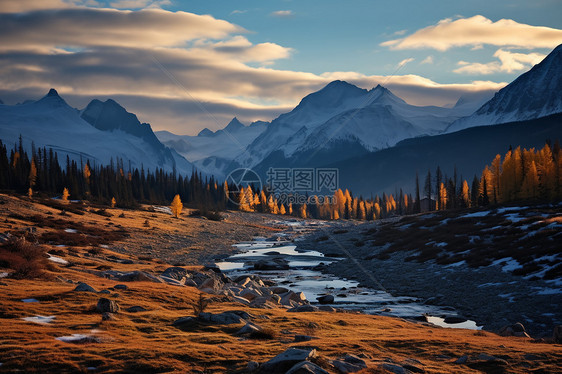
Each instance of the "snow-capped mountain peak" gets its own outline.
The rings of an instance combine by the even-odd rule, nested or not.
[[[485,125],[491,125],[509,122],[540,118],[547,115],[562,112],[562,45],[558,45],[546,58],[496,93],[493,98],[480,107],[475,113],[468,117],[459,119],[450,125],[446,132],[455,132],[470,127]]]

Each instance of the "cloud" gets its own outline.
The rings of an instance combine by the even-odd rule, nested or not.
[[[88,0],[1,0],[1,6],[0,13],[16,13],[33,11],[37,10],[58,9],[62,9],[77,6],[87,5],[94,6],[100,5],[96,1]]]
[[[270,14],[272,16],[280,18],[289,18],[294,16],[294,12],[290,10],[278,10],[280,11],[275,11]]]
[[[159,8],[165,5],[171,5],[171,0],[118,0],[110,3],[111,7],[119,9],[133,9],[154,8]]]
[[[539,53],[530,53],[526,54],[522,53],[516,53],[501,49],[498,49],[493,55],[501,61],[497,61],[486,63],[471,63],[464,61],[459,61],[457,65],[461,66],[453,71],[456,73],[476,74],[485,75],[499,72],[510,73],[527,69],[543,60],[547,56]]]
[[[422,64],[432,64],[434,63],[434,59],[432,55],[428,56],[423,60],[419,63]]]
[[[407,58],[403,60],[398,63],[397,68],[401,68],[410,62],[414,61],[416,59],[412,58]]]
[[[478,47],[485,44],[499,46],[510,46],[524,49],[553,48],[560,44],[562,40],[562,30],[553,28],[523,24],[510,19],[501,19],[495,22],[481,15],[477,15],[469,18],[453,19],[443,19],[436,24],[419,30],[409,36],[384,42],[380,45],[396,50],[415,49],[425,48],[445,51],[453,47],[470,46]]]
[[[231,15],[238,14],[242,14],[247,13],[247,10],[234,10],[230,13]]]
[[[72,8],[57,10],[32,12],[16,14],[0,14],[0,50],[22,49],[22,47],[44,49],[49,46],[54,47],[62,46],[67,47],[117,46],[152,48],[156,46],[162,47],[181,46],[192,40],[204,38],[219,39],[234,33],[246,32],[241,27],[208,15],[200,15],[184,12],[170,12],[158,9],[145,9],[133,12],[108,9]]]
[[[182,133],[196,133],[204,127],[216,128],[225,124],[234,114],[247,122],[259,119],[269,120],[293,107],[306,95],[321,88],[333,80],[342,79],[367,89],[382,84],[413,105],[449,105],[466,92],[498,91],[506,83],[478,82],[456,85],[440,84],[416,75],[391,76],[369,76],[354,72],[328,72],[321,74],[275,69],[271,64],[280,59],[290,57],[293,50],[273,43],[252,43],[242,35],[247,30],[226,21],[184,12],[172,12],[160,9],[145,9],[137,11],[86,8],[73,6],[65,9],[36,10],[18,14],[0,14],[0,95],[5,102],[10,104],[30,98],[42,97],[52,86],[74,106],[82,108],[93,98],[114,98],[144,121],[151,122],[155,129],[166,129]]]

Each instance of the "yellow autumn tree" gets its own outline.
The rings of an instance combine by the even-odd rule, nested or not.
[[[172,214],[175,218],[179,218],[180,214],[182,213],[183,205],[180,198],[179,194],[176,194],[175,197],[174,197],[170,207],[172,212]]]
[[[461,197],[463,202],[466,207],[470,207],[471,205],[471,199],[470,190],[468,184],[469,183],[465,180],[463,180],[461,192]]]
[[[300,210],[299,209],[300,215],[300,217],[303,218],[307,218],[307,208],[306,204],[302,204]]]
[[[524,199],[534,199],[538,197],[539,180],[536,166],[535,161],[531,161],[530,165],[526,173],[521,190],[521,193]]]
[[[29,183],[30,187],[32,187],[36,184],[37,174],[37,169],[35,161],[35,157],[33,157],[31,161],[30,171],[29,174],[28,179],[29,177]]]
[[[286,210],[284,204],[281,204],[279,211],[279,214],[284,215],[286,214]]]
[[[28,189],[28,197],[31,199],[33,196],[33,191],[31,187]]]
[[[63,190],[62,196],[62,200],[64,203],[68,203],[68,199],[70,195],[68,188],[65,187]]]
[[[116,200],[115,197],[112,197],[111,202],[111,208],[115,208],[116,204]]]

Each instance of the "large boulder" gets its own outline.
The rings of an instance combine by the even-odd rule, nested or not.
[[[244,322],[242,317],[237,314],[232,312],[225,312],[216,314],[203,312],[198,315],[198,320],[204,322],[218,324],[236,324]]]
[[[285,373],[297,364],[303,361],[306,361],[316,356],[316,349],[306,349],[290,348],[261,365],[259,372],[262,373],[268,373],[272,374],[281,373]]]
[[[504,336],[508,336],[523,337],[530,338],[530,337],[527,333],[524,326],[521,323],[517,322],[517,323],[501,328],[499,332],[499,335]]]
[[[553,333],[553,339],[555,343],[562,344],[562,325],[559,325],[555,327]]]
[[[332,295],[323,295],[316,298],[319,303],[322,304],[330,304],[334,302],[334,296]]]
[[[105,298],[100,298],[97,303],[96,308],[96,312],[103,313],[115,313],[119,311],[119,305],[113,300],[112,300]]]
[[[77,292],[92,292],[97,293],[98,291],[86,283],[81,282],[75,287],[74,291]]]
[[[329,374],[329,372],[328,372],[312,362],[304,361],[293,366],[290,370],[285,373],[288,374]]]
[[[273,259],[266,259],[260,260],[254,263],[253,266],[254,270],[288,270],[289,268],[289,264],[288,260],[281,258],[275,258]]]

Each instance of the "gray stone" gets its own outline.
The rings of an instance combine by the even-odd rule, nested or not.
[[[119,290],[127,290],[128,288],[128,286],[123,284],[118,284],[113,287],[113,288]]]
[[[285,288],[286,287],[277,286],[269,287],[269,289],[275,294],[283,294],[289,292],[289,289]]]
[[[334,296],[332,295],[323,295],[316,298],[319,303],[322,304],[329,304],[334,302]]]
[[[246,370],[249,372],[251,372],[256,371],[259,367],[259,363],[255,361],[249,361],[246,366]]]
[[[97,293],[98,291],[86,283],[81,282],[75,287],[74,291],[77,292],[92,292]]]
[[[465,355],[460,357],[453,363],[458,364],[466,364],[468,361],[468,356]]]
[[[261,331],[262,329],[261,327],[250,323],[248,323],[240,329],[237,333],[237,335],[242,335],[249,334]]]
[[[111,294],[111,291],[107,290],[103,290],[99,291],[99,294]]]
[[[161,273],[161,277],[162,276],[174,279],[178,281],[187,276],[188,272],[187,270],[181,267],[169,267]]]
[[[243,319],[238,315],[232,312],[226,312],[215,314],[203,312],[199,314],[198,320],[205,322],[213,323],[218,324],[235,324],[242,323]]]
[[[339,372],[344,373],[352,373],[357,372],[362,370],[366,367],[364,366],[356,365],[351,363],[340,360],[335,360],[331,361],[331,363]]]
[[[100,313],[103,313],[107,312],[111,313],[115,313],[119,311],[119,307],[117,303],[115,301],[107,299],[108,298],[100,298],[97,303],[96,307],[96,311]]]
[[[132,313],[143,312],[148,310],[143,307],[139,306],[134,306],[127,308],[126,311]]]
[[[189,317],[181,317],[174,321],[172,325],[177,327],[182,325],[195,322],[197,320],[195,317],[191,317],[187,316]]]
[[[291,312],[317,312],[318,310],[318,308],[314,306],[310,305],[301,305],[289,309],[286,311]]]
[[[328,312],[337,312],[337,309],[331,306],[326,305],[322,305],[318,307],[319,311]]]
[[[268,259],[260,260],[254,263],[253,266],[254,270],[288,270],[289,268],[289,262],[286,260],[282,258],[275,258],[273,259]]]
[[[316,349],[306,349],[290,348],[282,353],[276,356],[262,365],[260,369],[260,373],[269,373],[273,374],[278,373],[286,373],[290,369],[296,364],[307,360],[316,356]]]
[[[314,338],[311,336],[305,335],[301,335],[297,334],[299,335],[295,335],[294,340],[296,342],[303,342],[312,340]]]
[[[368,367],[367,366],[364,360],[363,360],[357,356],[352,354],[348,354],[344,357],[344,361],[355,365],[361,366],[364,368]]]
[[[401,366],[399,365],[388,363],[384,363],[380,366],[385,370],[395,374],[406,374],[409,372]]]
[[[303,362],[298,363],[292,367],[289,371],[286,372],[286,374],[329,374],[329,372],[328,372],[317,365],[313,363],[307,361],[303,361]]]
[[[104,312],[102,315],[102,321],[111,321],[116,320],[116,319],[113,314],[108,312]]]

